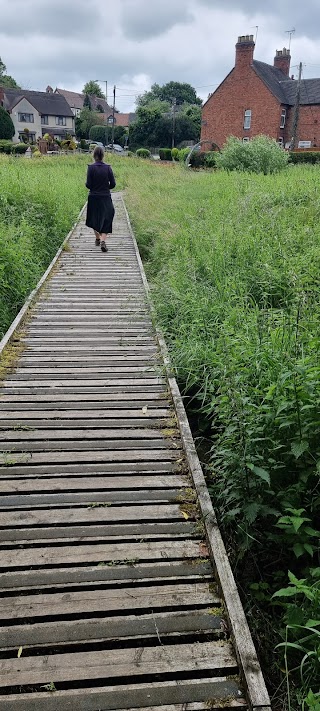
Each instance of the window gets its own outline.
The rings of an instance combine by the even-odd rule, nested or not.
[[[28,143],[34,144],[36,141],[36,134],[31,132],[29,132],[26,136],[26,133],[24,132],[19,132],[19,141],[23,143],[27,142]]]
[[[34,115],[29,113],[20,113],[19,111],[18,116],[18,121],[21,122],[34,123]]]
[[[41,124],[44,125],[48,125],[48,115],[42,115],[41,118]]]
[[[279,137],[278,139],[278,143],[280,147],[283,147],[284,146],[284,142],[283,137]]]
[[[62,126],[66,126],[66,117],[64,116],[56,116],[56,125]]]
[[[248,137],[243,137],[242,142],[245,143],[250,141],[250,138]]]
[[[110,115],[107,120],[109,125],[112,125],[114,121],[113,117],[114,116]]]
[[[245,110],[244,115],[244,121],[243,128],[246,129],[250,129],[251,127],[251,110]]]
[[[286,109],[282,109],[281,116],[280,124],[280,128],[284,128],[285,127],[286,117]]]

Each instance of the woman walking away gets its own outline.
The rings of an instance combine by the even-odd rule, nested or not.
[[[86,225],[94,230],[96,247],[101,245],[102,252],[107,252],[106,239],[108,234],[112,234],[112,225],[115,212],[110,192],[110,189],[114,188],[116,184],[113,172],[111,166],[103,162],[104,154],[103,148],[97,146],[94,150],[93,156],[95,163],[88,166],[87,175],[86,186],[90,191],[88,198]]]

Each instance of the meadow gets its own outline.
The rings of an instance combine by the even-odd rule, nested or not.
[[[114,156],[112,160],[119,189],[126,190],[126,202],[151,286],[159,323],[164,331],[179,384],[184,396],[215,507],[242,597],[277,709],[319,709],[320,657],[319,479],[320,463],[320,367],[319,356],[320,320],[319,290],[320,258],[320,169],[316,166],[289,166],[280,174],[268,176],[243,173],[188,171],[182,166]],[[0,163],[0,319],[4,330],[51,259],[85,201],[84,177],[88,156],[73,156],[59,159],[2,159]]]

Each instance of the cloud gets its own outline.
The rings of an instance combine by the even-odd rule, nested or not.
[[[2,4],[1,9],[1,34],[11,36],[27,36],[31,35],[63,38],[71,38],[77,36],[86,36],[95,29],[97,22],[97,15],[99,11],[99,4],[93,0],[89,3],[85,0],[70,1],[58,0],[50,4],[45,0],[13,0]]]
[[[177,24],[184,24],[192,21],[192,16],[189,10],[187,0],[162,0],[158,3],[151,2],[150,0],[122,0],[122,28],[124,33],[128,38],[136,40],[142,40],[160,35],[169,30]]]

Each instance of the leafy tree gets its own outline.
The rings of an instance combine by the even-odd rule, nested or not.
[[[9,88],[20,88],[16,81],[9,75],[7,75],[6,70],[6,66],[0,57],[0,86],[4,86]]]
[[[203,101],[197,96],[196,91],[190,84],[171,81],[170,82],[162,86],[156,83],[152,85],[151,89],[138,97],[137,102],[138,106],[145,106],[156,100],[160,100],[162,102],[168,102],[171,104],[175,97],[177,104],[195,104],[201,106]]]
[[[89,109],[90,110],[92,110],[91,102],[88,93],[86,93],[85,96],[83,104],[83,107],[85,107]]]
[[[103,93],[99,85],[96,81],[92,80],[91,80],[87,82],[83,88],[82,93],[90,95],[94,95],[100,98],[105,98]]]
[[[183,115],[187,116],[192,122],[196,128],[198,133],[199,140],[200,140],[201,126],[202,115],[201,106],[199,105],[185,105],[184,109],[183,110]]]
[[[97,141],[101,142],[105,145],[109,142],[110,138],[111,132],[108,126],[106,125],[94,125],[90,128],[89,133],[89,138],[93,141]]]
[[[84,107],[80,113],[79,117],[75,119],[75,128],[77,137],[82,138],[89,138],[89,132],[92,126],[97,125],[103,125],[104,121],[103,115],[95,111],[90,110],[88,107]]]
[[[0,139],[12,139],[15,133],[14,125],[10,116],[4,108],[0,106]]]

